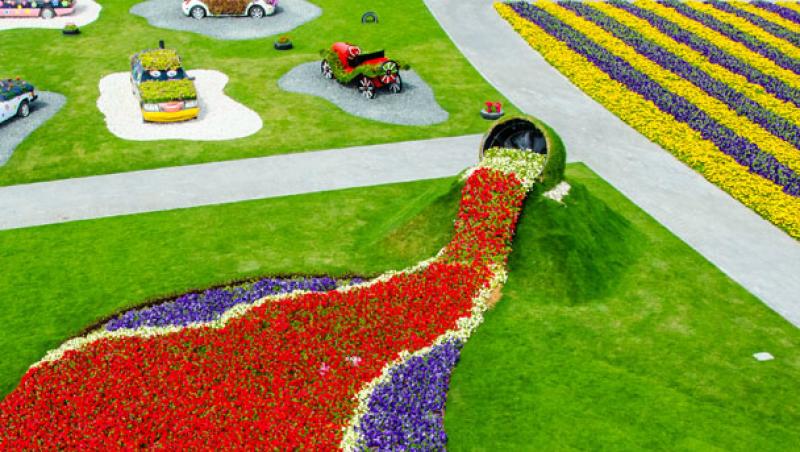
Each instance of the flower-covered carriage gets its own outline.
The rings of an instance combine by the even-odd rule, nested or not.
[[[359,47],[345,42],[335,42],[330,49],[323,52],[323,59],[321,63],[321,72],[325,78],[334,79],[343,84],[355,83],[361,95],[368,99],[374,98],[377,89],[385,87],[392,93],[396,94],[401,92],[403,88],[402,80],[400,74],[400,65],[397,61],[386,58],[383,50],[370,53],[363,53]]]

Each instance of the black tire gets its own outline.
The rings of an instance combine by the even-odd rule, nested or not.
[[[362,75],[357,81],[357,86],[360,93],[364,98],[369,99],[373,99],[375,96],[375,87],[374,83],[371,79],[367,77]]]
[[[190,16],[195,19],[202,19],[206,17],[206,12],[204,8],[200,6],[194,6],[190,11]]]
[[[395,81],[389,84],[388,87],[389,91],[393,94],[398,94],[402,92],[403,88],[403,84],[401,76],[398,74],[396,77]]]
[[[334,78],[332,69],[328,61],[326,60],[322,60],[321,65],[321,72],[323,76],[327,79],[332,79]]]
[[[41,9],[40,13],[40,17],[46,20],[52,19],[57,16],[53,8],[48,6]]]
[[[30,108],[29,104],[27,100],[23,100],[19,105],[16,113],[18,117],[23,118],[28,117],[30,114]]]
[[[248,13],[249,17],[256,19],[260,19],[266,16],[264,9],[260,6],[255,5],[251,7]]]

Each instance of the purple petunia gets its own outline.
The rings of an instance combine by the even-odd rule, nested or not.
[[[373,392],[368,402],[368,411],[361,419],[360,426],[356,430],[361,440],[362,450],[416,450],[437,451],[444,450],[447,442],[447,436],[444,429],[444,411],[451,373],[459,358],[462,345],[459,340],[452,340],[436,346],[423,356],[414,356],[401,365],[391,370],[389,382],[379,385]]]
[[[134,329],[143,326],[153,327],[174,326],[184,326],[195,323],[208,322],[217,319],[227,310],[239,304],[246,303],[250,304],[266,296],[290,293],[297,290],[304,290],[317,292],[328,291],[347,284],[357,284],[363,281],[359,277],[348,280],[338,280],[328,277],[309,277],[307,278],[266,278],[254,282],[226,288],[209,289],[202,293],[189,293],[181,296],[174,300],[148,307],[126,311],[105,324],[105,330],[112,331],[124,328]]]

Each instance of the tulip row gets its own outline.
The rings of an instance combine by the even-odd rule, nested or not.
[[[660,0],[660,3],[673,9],[688,18],[696,21],[720,33],[730,39],[740,43],[752,51],[766,57],[780,66],[795,73],[800,75],[800,62],[791,49],[791,45],[771,36],[760,35],[759,38],[715,17],[723,14],[714,13],[714,8],[699,2],[685,3],[678,0]],[[738,23],[737,25],[750,31],[755,31],[755,27],[749,27],[748,24]],[[730,21],[736,19],[725,18]]]
[[[745,2],[728,3],[717,0],[712,0],[710,4],[721,11],[738,16],[763,29],[774,36],[785,40],[795,45],[800,45],[800,34],[786,27],[796,27],[796,24],[788,25],[784,19],[778,15],[772,15],[768,12],[760,10]]]
[[[616,80],[624,84],[631,92],[639,95],[652,102],[660,109],[670,115],[674,120],[688,125],[741,165],[781,187],[786,194],[800,197],[800,176],[750,140],[736,133],[731,127],[732,123],[722,123],[685,98],[666,88],[662,84],[687,91],[691,95],[692,85],[658,70],[653,64],[646,74],[632,65],[633,60],[647,67],[648,63],[635,52],[621,45],[614,50],[625,55],[623,59],[586,36],[591,32],[592,38],[601,40],[605,34],[603,30],[586,22],[567,25],[563,21],[569,19],[563,9],[550,2],[537,2],[536,6],[526,3],[516,3],[512,6],[518,14],[536,24],[553,36],[567,44],[571,50],[582,56]],[[605,44],[609,47],[615,45],[612,41]],[[693,96],[693,100],[697,101],[699,96]]]
[[[664,99],[680,99],[675,95],[661,89],[658,96],[645,97],[630,86],[641,88],[644,83],[653,88],[652,80],[638,78],[636,72],[623,61],[606,58],[608,53],[594,45],[589,52],[574,49],[529,18],[522,15],[514,9],[536,11],[537,16],[545,18],[552,25],[555,19],[537,7],[527,4],[497,4],[496,8],[524,38],[552,64],[580,88],[636,129],[700,172],[708,179],[795,237],[800,237],[800,199],[784,192],[774,183],[749,171],[749,166],[740,165],[730,156],[724,153],[705,135],[661,108]],[[606,72],[596,64],[602,57],[612,65],[605,65]],[[550,26],[550,32],[566,33],[564,26],[556,27]],[[611,77],[612,73],[625,76],[618,79]],[[574,37],[578,34],[572,30],[570,34]]]
[[[756,0],[751,4],[766,11],[768,11],[796,24],[800,24],[800,12],[792,10],[793,9],[787,7],[780,3],[774,3],[770,1]]]
[[[503,267],[510,251],[514,230],[530,180],[521,180],[514,174],[527,174],[527,160],[520,158],[517,164],[504,158],[503,167],[481,166],[466,178],[453,239],[437,257],[401,273],[390,273],[369,282],[320,293],[303,292],[270,296],[252,303],[239,303],[211,322],[165,327],[142,325],[135,329],[100,330],[69,342],[30,368],[17,388],[0,405],[0,449],[77,449],[186,448],[329,449],[340,445],[356,409],[393,368],[415,369],[409,350],[429,354],[451,340],[464,341],[481,320],[487,297],[504,279]],[[358,426],[378,425],[366,420]]]
[[[549,12],[554,9],[560,20],[609,49],[669,91],[677,93],[724,126],[737,131],[747,131],[748,139],[760,148],[769,150],[771,154],[794,171],[800,171],[800,126],[768,110],[739,92],[651,41],[643,38],[641,34],[582,2],[569,1],[559,3],[565,10],[544,2],[541,7]],[[590,20],[596,27],[581,21],[579,17]],[[679,75],[681,79],[676,79],[672,74]],[[575,15],[566,13],[571,10]]]
[[[760,85],[769,93],[783,101],[800,106],[800,79],[791,72],[779,67],[769,60],[757,54],[750,52],[747,48],[696,22],[686,18],[675,11],[651,1],[638,1],[634,4],[623,0],[609,0],[609,4],[644,20],[664,34],[678,42],[687,45],[710,61],[747,78],[750,82]]]

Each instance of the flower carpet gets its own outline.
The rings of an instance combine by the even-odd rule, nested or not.
[[[545,1],[496,4],[497,11],[539,52],[572,82],[634,128],[669,151],[724,190],[796,238],[800,238],[800,26],[797,3],[694,1],[610,0],[606,2]]]
[[[66,342],[30,368],[17,387],[0,404],[0,449],[125,449],[138,448],[241,449],[390,449],[414,447],[442,449],[446,441],[442,419],[450,371],[458,358],[458,349],[480,323],[488,301],[503,282],[516,224],[525,196],[544,167],[545,157],[530,153],[490,150],[481,164],[467,173],[452,241],[436,256],[402,272],[391,272],[368,282],[309,279],[295,281],[265,280],[246,286],[191,294],[166,303],[123,313],[89,334]]]

